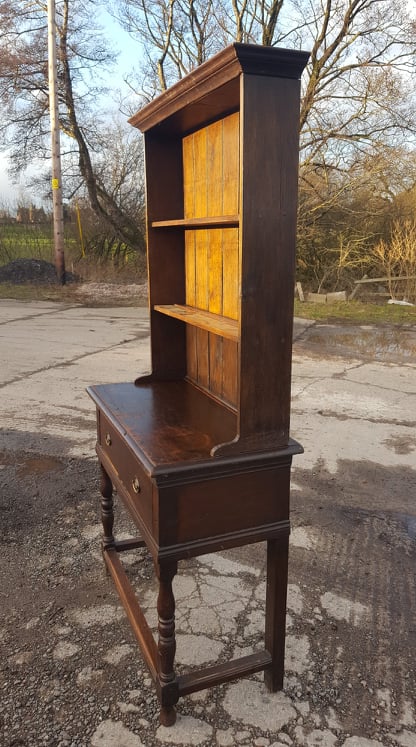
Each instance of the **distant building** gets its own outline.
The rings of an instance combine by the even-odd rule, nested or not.
[[[37,209],[33,204],[29,207],[19,206],[17,209],[16,217],[16,221],[23,224],[46,223],[48,220],[48,218],[43,207]]]

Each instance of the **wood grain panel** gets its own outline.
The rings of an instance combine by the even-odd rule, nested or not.
[[[221,119],[207,128],[207,163],[208,215],[218,215],[223,213],[223,123]],[[223,306],[222,270],[223,262],[222,229],[208,231],[209,242],[208,247],[208,305],[209,311],[218,314],[222,314]],[[222,392],[223,366],[223,338],[214,334],[209,334],[209,387],[211,392],[217,396],[221,396]]]
[[[201,310],[191,306],[174,304],[175,305],[156,305],[155,310],[168,316],[185,321],[188,324],[214,333],[213,336],[225,337],[234,341],[238,341],[238,325],[236,321],[223,316],[214,314],[211,312]]]
[[[149,132],[145,139],[147,206],[148,222],[147,233],[149,287],[149,300],[151,315],[151,338],[152,372],[154,377],[160,379],[182,378],[185,373],[186,342],[185,331],[181,323],[155,313],[152,307],[156,304],[184,303],[185,299],[184,235],[175,231],[167,242],[163,231],[152,229],[152,222],[161,218],[173,218],[183,213],[182,145],[180,140],[169,142]]]
[[[207,185],[207,214],[215,216],[223,213],[223,150],[222,146],[223,128],[223,122],[219,121],[207,128],[207,171],[206,175]],[[208,310],[217,314],[222,314],[222,263],[222,230],[208,230]]]
[[[212,215],[214,216],[198,217],[192,217],[181,219],[176,219],[157,221],[152,221],[152,228],[176,228],[180,229],[184,228],[193,229],[199,229],[219,227],[238,227],[239,223],[239,215]]]
[[[240,135],[239,130],[240,116],[238,112],[224,119],[223,124],[223,144],[224,160],[223,183],[224,200],[223,205],[224,213],[232,212],[239,213],[240,209],[239,199],[240,163],[239,152],[240,148],[239,141]],[[239,319],[239,286],[240,268],[239,231],[236,227],[223,230],[223,314],[237,320]],[[224,340],[223,347],[223,363],[222,390],[223,400],[237,407],[239,386],[238,375],[238,345],[228,340]]]
[[[183,139],[183,170],[184,192],[184,218],[186,219],[195,217],[195,192],[194,185],[195,181],[194,164],[194,139],[192,135]],[[195,259],[195,233],[192,231],[185,231],[185,267],[186,305],[195,306],[196,302],[196,281],[195,272],[196,268]],[[186,341],[187,373],[189,377],[196,381],[197,377],[197,346],[196,329],[192,327],[187,327],[186,332]]]
[[[207,215],[208,205],[207,162],[207,128],[203,128],[197,132],[193,134],[194,144],[194,169],[195,179],[194,183],[195,197],[195,217],[203,217]],[[209,280],[208,269],[208,230],[202,230],[195,233],[195,305],[201,309],[208,310],[208,284]],[[209,389],[209,334],[204,330],[196,329],[197,379],[198,384]]]
[[[193,152],[194,158],[194,171],[195,217],[203,217],[207,215],[208,206],[207,161],[207,127],[193,134],[194,146]],[[208,310],[208,230],[202,230],[195,233],[195,241],[196,253],[195,257],[196,267],[196,304],[199,308]]]
[[[186,230],[186,304],[219,315],[238,321],[239,309],[239,232],[237,227],[201,227],[204,221],[224,215],[237,216],[239,207],[239,115],[233,114],[188,136],[183,139],[185,221],[202,221],[192,230]],[[187,330],[187,375],[200,386],[207,389],[220,399],[224,399],[235,406],[238,388],[237,375],[237,346],[222,338],[216,325],[212,334],[202,330]]]
[[[159,491],[160,508],[159,545],[167,545],[208,537],[214,534],[224,534],[276,523],[280,521],[286,522],[289,514],[288,493],[290,466],[268,470],[249,472],[221,478],[217,476],[214,480],[203,480],[193,483],[170,487]],[[176,526],[169,513],[172,505],[177,519]]]
[[[224,195],[223,210],[225,215],[232,214],[238,214],[240,210],[239,201],[239,115],[238,112],[227,117],[223,121],[223,144],[224,158],[223,187]]]

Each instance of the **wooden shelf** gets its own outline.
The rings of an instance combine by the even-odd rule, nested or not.
[[[175,228],[202,229],[206,228],[235,227],[239,226],[239,215],[227,215],[225,216],[194,217],[192,218],[178,219],[158,221],[153,221],[151,225],[154,228]]]
[[[173,317],[193,326],[203,329],[230,340],[238,341],[238,321],[233,319],[219,315],[190,306],[174,304],[176,305],[155,305],[154,309],[163,314]]]

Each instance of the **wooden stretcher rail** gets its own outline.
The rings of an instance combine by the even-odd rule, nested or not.
[[[140,548],[146,547],[146,543],[142,539],[138,538],[130,538],[123,540],[116,540],[114,543],[114,547],[117,552],[122,552]]]
[[[133,589],[118,556],[117,550],[112,548],[106,548],[103,553],[106,564],[114,582],[121,601],[126,612],[132,628],[153,679],[157,681],[157,646],[147,622],[138,602]]]
[[[181,696],[185,695],[235,679],[262,671],[272,665],[272,656],[267,650],[225,663],[202,669],[197,672],[192,672],[178,677],[179,692]]]

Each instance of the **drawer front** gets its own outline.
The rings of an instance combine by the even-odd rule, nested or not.
[[[153,486],[152,481],[143,468],[138,457],[131,450],[126,442],[104,414],[99,413],[98,439],[103,451],[110,461],[113,469],[110,478],[114,477],[121,482],[129,497],[128,506],[134,518],[137,513],[144,522],[152,534],[153,513],[152,508],[152,498]]]
[[[164,489],[160,489],[160,545],[188,542],[210,537],[251,530],[281,522],[287,522],[289,518],[289,496],[290,466],[218,478]]]

